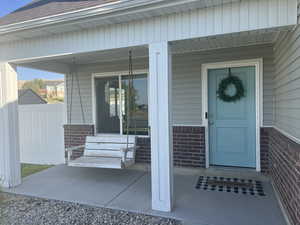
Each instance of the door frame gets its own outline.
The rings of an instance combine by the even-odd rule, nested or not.
[[[216,69],[232,67],[238,67],[255,66],[255,93],[256,115],[256,171],[259,172],[261,171],[260,145],[260,128],[263,124],[263,58],[256,58],[258,59],[241,60],[235,61],[231,61],[212,63],[202,64],[201,68],[202,76],[202,123],[205,128],[205,140],[206,168],[209,168],[210,164],[209,156],[210,152],[209,145],[209,132],[208,119],[206,118],[206,114],[208,111],[208,69]]]
[[[94,131],[95,135],[99,135],[99,133],[97,133],[97,118],[96,113],[97,115],[96,99],[95,80],[96,78],[113,77],[118,77],[119,81],[119,90],[120,92],[121,82],[121,76],[126,76],[128,75],[128,71],[116,71],[112,72],[94,73],[91,74],[91,84],[92,108],[92,116],[94,127]],[[136,69],[138,70],[133,70],[133,75],[146,74],[147,76],[147,85],[149,86],[149,71],[146,69]],[[122,135],[123,125],[123,119],[121,116],[120,121],[120,135]],[[148,101],[148,105],[149,103],[149,87],[147,89]],[[119,110],[120,116],[122,113],[122,111],[121,106]],[[151,119],[148,119],[148,123],[149,125],[149,120]]]

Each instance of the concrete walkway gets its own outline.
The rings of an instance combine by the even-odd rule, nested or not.
[[[286,225],[284,218],[271,186],[267,181],[262,182],[267,196],[262,197],[247,195],[214,191],[207,191],[195,189],[195,185],[200,174],[184,173],[174,175],[175,189],[175,206],[173,212],[169,213],[164,213],[151,210],[151,178],[150,173],[140,170],[119,170],[84,168],[72,168],[64,165],[60,165],[30,176],[25,178],[20,186],[16,188],[7,190],[9,192],[39,197],[81,203],[95,206],[112,208],[154,215],[170,217],[182,220],[188,225]]]

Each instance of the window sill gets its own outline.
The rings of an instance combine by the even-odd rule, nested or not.
[[[99,133],[95,134],[95,136],[120,136],[120,134],[110,133]],[[149,135],[128,135],[130,136],[134,136],[142,138],[148,138],[151,136]],[[127,136],[125,133],[123,136]]]

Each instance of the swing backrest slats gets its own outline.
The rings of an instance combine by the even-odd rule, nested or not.
[[[87,138],[86,136],[86,141],[84,153],[84,156],[105,157],[122,157],[122,149],[130,148],[134,148],[135,146],[135,137],[133,136],[129,136],[128,139],[128,145],[127,142],[127,136],[103,136],[99,137],[95,136],[88,136]],[[134,158],[134,151],[129,151],[127,155],[128,158]]]

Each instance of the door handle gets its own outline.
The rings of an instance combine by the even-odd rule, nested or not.
[[[214,122],[213,121],[209,121],[208,123],[210,126],[214,125]]]

